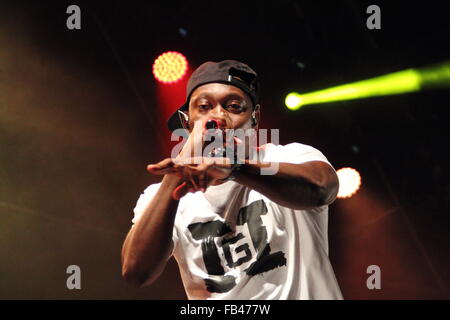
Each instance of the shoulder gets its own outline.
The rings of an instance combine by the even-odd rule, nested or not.
[[[328,160],[322,152],[312,146],[296,142],[285,145],[276,145],[269,143],[264,145],[260,147],[260,151],[262,156],[263,161],[270,162],[285,162],[298,164],[310,161],[322,161],[327,163],[331,165]]]
[[[138,211],[142,209],[154,196],[158,190],[161,184],[162,183],[156,183],[148,186],[140,195],[138,200],[136,204],[135,211],[138,210]]]
[[[144,190],[143,194],[146,195],[152,194],[156,193],[159,188],[161,184],[161,182],[157,183],[155,183],[150,185]]]

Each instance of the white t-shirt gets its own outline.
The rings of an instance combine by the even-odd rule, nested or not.
[[[180,200],[175,219],[173,234],[174,249],[172,253],[178,264],[188,299],[273,299],[277,300],[292,299],[343,299],[328,256],[328,206],[323,206],[308,210],[295,210],[279,205],[256,191],[252,190],[233,181],[229,181],[221,185],[209,187],[205,192],[189,193]],[[297,143],[292,143],[284,146],[269,144],[262,148],[262,159],[266,162],[285,162],[298,164],[310,161],[328,161],[320,151],[310,146]],[[140,197],[135,208],[133,223],[137,221],[160,186],[160,182],[149,186]]]

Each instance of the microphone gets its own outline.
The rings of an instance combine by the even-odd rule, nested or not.
[[[211,119],[210,119],[206,121],[205,125],[205,129],[209,130],[210,129],[217,129],[219,128],[219,124],[217,120]]]
[[[231,165],[231,172],[229,176],[224,179],[219,180],[223,182],[230,180],[234,180],[233,172],[240,169],[242,165],[241,163],[238,163],[236,142],[234,139],[230,143],[234,145],[230,146],[226,141],[222,141],[220,146],[215,147],[209,152],[207,156],[213,158],[229,158]],[[226,130],[222,129],[218,121],[214,119],[208,119],[203,127],[208,131],[207,135],[211,135],[209,140],[214,141],[218,138],[223,139],[226,134]]]
[[[204,127],[207,131],[212,130],[214,130],[212,133],[211,131],[208,133],[212,136],[210,137],[211,143],[213,140],[214,142],[217,137],[216,135],[220,135],[221,139],[223,137],[223,133],[221,130],[217,130],[221,127],[220,126],[218,121],[214,119],[211,119],[207,120]],[[224,157],[226,153],[225,147],[221,146],[213,149],[211,151],[208,155],[210,157]]]

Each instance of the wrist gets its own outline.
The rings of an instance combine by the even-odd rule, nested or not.
[[[166,174],[163,178],[161,183],[161,187],[169,188],[169,189],[173,190],[177,188],[178,186],[182,184],[182,180],[180,177],[173,175]]]
[[[236,180],[236,175],[242,168],[244,164],[242,163],[235,163],[231,165],[231,169],[229,175],[226,177],[222,179],[219,180],[222,182],[230,181]]]
[[[239,183],[246,185],[250,183],[256,179],[260,179],[260,177],[265,176],[269,176],[262,171],[270,167],[270,163],[263,163],[259,162],[255,163],[245,159],[245,162],[241,164],[239,168],[232,173],[234,180]]]

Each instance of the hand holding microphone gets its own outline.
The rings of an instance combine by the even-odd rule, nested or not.
[[[211,151],[206,154],[209,157],[226,157],[225,143],[223,142],[224,134],[223,130],[220,129],[220,126],[218,121],[214,119],[210,119],[205,122],[204,128],[206,132],[205,136],[205,140],[209,142],[205,145],[209,145],[211,143],[215,143],[216,147],[212,148]]]
[[[220,122],[214,119],[209,119],[206,121],[196,121],[187,141],[178,155],[175,159],[168,158],[156,164],[150,165],[146,168],[151,174],[163,175],[167,174],[174,175],[180,178],[182,182],[173,192],[173,199],[179,199],[189,192],[206,191],[208,186],[222,183],[224,180],[229,178],[233,168],[233,159],[227,156],[226,144],[221,140],[224,136],[224,132],[223,127]],[[212,134],[211,138],[212,142],[207,141],[208,134]]]
[[[208,119],[205,124],[205,129],[208,131],[216,130],[212,132],[214,139],[220,138],[219,144],[212,148],[210,152],[208,153],[208,157],[216,158],[227,159],[229,164],[231,164],[230,171],[228,176],[218,180],[223,182],[229,180],[234,180],[233,173],[241,169],[242,164],[238,162],[237,151],[237,145],[242,143],[242,141],[236,137],[233,136],[229,137],[225,135],[230,132],[221,130],[218,121],[213,119]]]

